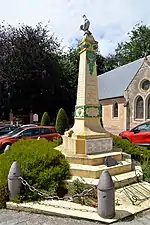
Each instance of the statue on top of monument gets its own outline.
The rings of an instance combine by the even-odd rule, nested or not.
[[[80,26],[80,30],[83,30],[85,33],[86,34],[90,35],[91,33],[89,30],[90,25],[90,21],[87,19],[86,15],[83,15],[84,23],[84,24]]]

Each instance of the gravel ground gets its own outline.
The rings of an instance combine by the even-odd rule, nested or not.
[[[44,225],[75,225],[73,224],[80,225],[102,225],[101,223],[93,222],[82,220],[78,220],[69,218],[65,218],[48,216],[37,214],[33,214],[24,212],[20,212],[9,210],[0,210],[0,225]],[[148,211],[135,218],[135,219],[131,221],[122,222],[114,223],[117,225],[146,225],[150,224],[150,211]]]

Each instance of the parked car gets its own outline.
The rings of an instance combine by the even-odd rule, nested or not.
[[[4,124],[0,125],[0,136],[2,136],[7,134],[12,131],[14,131],[17,127],[17,126],[9,124]]]
[[[3,137],[0,138],[0,150],[4,150],[7,145],[11,145],[15,142],[21,139],[27,139],[31,138],[36,139],[40,137],[40,138],[44,138],[48,140],[48,141],[52,141],[54,137],[61,137],[61,135],[56,132],[55,127],[49,126],[36,126],[32,127],[24,127],[26,128],[20,127],[9,133]]]
[[[150,146],[150,121],[148,122],[146,122],[139,125],[135,127],[130,130],[124,131],[119,134],[119,136],[123,138],[124,139],[126,139],[135,144],[143,146]]]

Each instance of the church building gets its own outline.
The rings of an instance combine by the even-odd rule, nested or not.
[[[102,111],[103,124],[106,130],[110,131],[113,130],[117,133],[124,130],[130,129],[139,124],[145,121],[150,120],[150,56],[145,56],[145,57],[130,63],[114,69],[110,71],[98,76],[98,84],[99,98],[100,104]]]

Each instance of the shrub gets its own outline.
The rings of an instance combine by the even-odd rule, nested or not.
[[[150,182],[150,162],[146,163],[145,162],[142,166],[143,173],[143,177],[145,181]]]
[[[68,133],[68,137],[72,137],[72,134],[75,132],[72,130],[71,129]]]
[[[74,182],[68,183],[68,187],[69,193],[67,193],[71,196],[80,194],[86,190],[92,189],[93,185],[87,184],[84,182],[84,178],[82,183],[79,179],[75,179],[77,180],[72,181]],[[96,188],[94,189],[89,193],[90,194],[84,197],[79,197],[74,199],[74,202],[77,203],[90,206],[94,206],[97,201],[97,190]]]
[[[64,134],[65,130],[68,129],[68,119],[66,113],[63,108],[61,108],[58,113],[57,115],[56,122],[56,131],[61,134]]]
[[[125,139],[122,139],[122,138],[118,136],[112,135],[113,141],[113,146],[116,147],[120,148],[125,152],[131,155],[133,159],[137,160],[141,163],[143,164],[145,162],[149,162],[150,160],[150,151],[145,147],[141,147],[136,145]]]
[[[50,194],[57,194],[57,189],[65,183],[62,181],[68,179],[70,175],[69,169],[69,165],[64,156],[60,151],[55,150],[56,144],[53,142],[49,142],[44,139],[37,140],[33,139],[28,140],[21,140],[13,144],[8,151],[4,154],[0,155],[0,206],[3,207],[5,206],[5,203],[8,197],[7,186],[7,178],[10,167],[14,161],[17,161],[20,165],[23,177],[29,184],[42,191],[46,191]],[[27,187],[23,187],[20,199],[24,201],[27,200],[37,200],[41,198],[37,193],[31,192]]]
[[[50,119],[47,112],[44,112],[41,120],[41,126],[49,126],[50,124]]]
[[[141,147],[134,144],[129,141],[130,140],[122,139],[122,138],[118,136],[112,135],[113,139],[113,146],[116,147],[120,148],[125,152],[131,155],[132,159],[139,161],[142,165],[143,175],[143,179],[146,181],[150,182],[150,150],[149,150],[145,147]]]
[[[57,146],[61,145],[63,142],[62,137],[57,137],[53,138],[53,141],[56,145]]]

